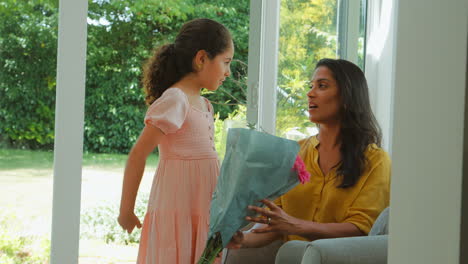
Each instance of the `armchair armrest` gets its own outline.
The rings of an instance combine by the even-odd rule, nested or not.
[[[275,263],[278,264],[372,264],[387,263],[387,246],[388,235],[380,235],[378,236],[369,236],[327,239],[322,239],[311,242],[297,241],[290,241],[283,245],[278,252]]]

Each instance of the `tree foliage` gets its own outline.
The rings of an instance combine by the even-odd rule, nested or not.
[[[214,19],[226,25],[232,32],[236,48],[235,58],[240,62],[233,64],[233,75],[241,79],[245,78],[245,68],[241,62],[246,61],[248,46],[248,18],[249,6],[248,1],[219,0],[214,2],[207,0],[167,0],[163,1],[149,0],[89,0],[85,118],[84,136],[85,140],[85,150],[95,152],[127,152],[136,139],[143,126],[143,118],[146,108],[141,83],[141,66],[155,48],[173,40],[182,24],[194,18],[205,17]],[[28,1],[4,0],[0,5],[0,15],[3,19],[0,23],[0,133],[2,141],[16,147],[39,148],[49,148],[53,145],[54,133],[55,85],[58,8],[57,1],[38,0]],[[242,84],[232,79],[224,84],[220,92],[206,95],[214,102],[215,110],[223,119],[236,108],[236,104],[245,103],[245,96]]]
[[[30,148],[51,148],[54,136],[55,82],[57,39],[57,3],[53,1],[14,1],[8,0],[0,3],[0,58],[0,140],[7,141],[14,146],[26,146]]]
[[[281,2],[280,23],[280,32],[278,62],[278,85],[281,90],[278,94],[277,109],[277,135],[284,135],[285,132],[293,128],[298,127],[300,131],[304,131],[306,127],[310,126],[310,122],[305,114],[308,109],[306,93],[309,91],[308,85],[316,63],[323,58],[336,58],[336,44],[337,40],[336,25],[336,21],[337,0],[286,0]]]

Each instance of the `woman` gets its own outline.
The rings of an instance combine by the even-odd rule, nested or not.
[[[263,200],[268,209],[252,206],[248,208],[258,213],[258,217],[247,217],[248,221],[257,224],[248,232],[237,232],[227,247],[231,249],[264,247],[274,241],[302,240],[311,241],[318,239],[367,235],[379,213],[389,205],[389,191],[391,164],[389,157],[385,151],[380,148],[381,132],[370,106],[367,83],[363,72],[354,64],[345,60],[323,59],[317,63],[310,85],[310,90],[307,94],[309,106],[310,121],[318,125],[319,131],[318,135],[299,141],[301,149],[299,154],[304,161],[307,169],[311,174],[310,182],[298,186],[274,202]],[[237,254],[232,249],[229,254]]]

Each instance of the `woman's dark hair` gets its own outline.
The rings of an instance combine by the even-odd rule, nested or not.
[[[342,177],[342,183],[337,187],[342,188],[352,187],[357,182],[364,171],[367,161],[365,153],[370,144],[375,144],[380,147],[381,143],[381,130],[373,113],[371,108],[367,82],[363,72],[358,66],[348,61],[340,59],[322,59],[317,63],[316,68],[324,66],[328,68],[333,74],[338,86],[341,102],[341,111],[340,115],[341,125],[341,130],[339,135],[341,158],[341,162],[337,170],[337,174]]]
[[[145,100],[147,105],[151,104],[158,98],[172,85],[181,79],[189,73],[194,71],[192,63],[194,57],[198,51],[205,50],[211,60],[219,54],[224,52],[229,46],[232,40],[230,33],[226,27],[216,21],[208,19],[195,19],[184,24],[175,39],[174,43],[164,45],[155,51],[154,55],[146,62],[143,72],[143,84],[146,96]]]

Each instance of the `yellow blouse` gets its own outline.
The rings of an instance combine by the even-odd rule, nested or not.
[[[300,148],[299,154],[303,160],[308,171],[311,175],[310,181],[305,184],[300,184],[290,191],[275,201],[287,213],[292,216],[300,219],[322,223],[352,223],[362,231],[367,234],[381,211],[389,205],[389,197],[391,166],[391,162],[387,153],[383,150],[375,145],[371,145],[366,151],[368,162],[363,174],[355,185],[344,189],[336,187],[341,183],[341,177],[337,177],[336,172],[336,168],[332,169],[327,175],[323,175],[318,162],[319,155],[317,147],[320,141],[315,136],[299,141]],[[299,236],[292,235],[287,237],[287,240],[308,240]]]

